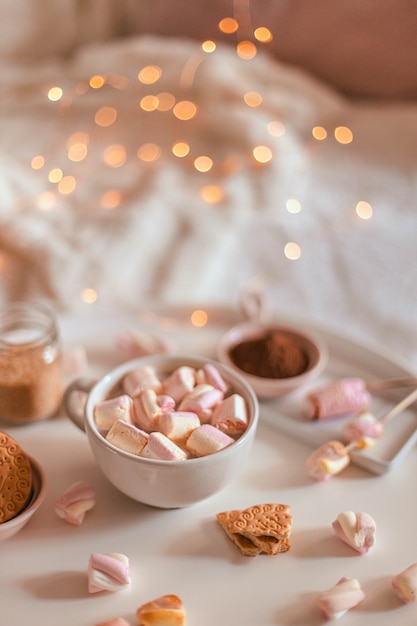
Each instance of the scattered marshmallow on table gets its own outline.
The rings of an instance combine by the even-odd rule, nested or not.
[[[141,453],[141,456],[152,459],[171,461],[185,461],[187,458],[187,453],[162,433],[158,432],[153,432],[149,434],[148,442]]]
[[[122,419],[128,423],[133,423],[134,419],[134,407],[132,398],[128,394],[123,394],[112,398],[103,400],[96,405],[94,409],[94,414],[95,422],[98,428],[105,430],[109,429],[117,419]]]
[[[182,601],[177,595],[169,594],[155,599],[140,606],[136,611],[136,615],[141,626],[185,626],[186,620],[186,612]]]
[[[78,481],[69,486],[55,502],[54,509],[58,517],[73,525],[81,525],[84,520],[85,514],[95,506],[96,500],[96,492],[93,486],[84,482]]]
[[[246,404],[244,398],[238,394],[232,394],[224,399],[215,407],[214,407],[211,419],[211,424],[230,436],[242,434],[246,429],[248,424],[248,418]]]
[[[130,626],[130,623],[125,620],[124,618],[121,618],[117,617],[119,618],[115,618],[105,621],[106,622],[101,622],[95,625],[96,626]]]
[[[337,619],[341,617],[350,609],[358,605],[363,600],[365,596],[357,579],[351,578],[343,577],[332,587],[319,594],[316,599],[316,603],[326,619]]]
[[[417,562],[409,566],[394,577],[391,582],[393,588],[396,593],[402,602],[409,603],[417,601]]]
[[[338,515],[332,524],[333,529],[339,538],[361,554],[367,554],[375,544],[376,523],[369,514],[362,512],[344,511]]]
[[[131,454],[140,455],[148,441],[148,433],[131,424],[119,419],[113,423],[105,438],[115,446]]]
[[[195,456],[200,457],[215,453],[234,443],[234,439],[225,433],[210,424],[203,424],[192,432],[186,443],[186,449]]]
[[[90,555],[88,566],[88,593],[95,593],[105,591],[109,591],[113,592],[118,591],[129,586],[131,581],[129,567],[129,560],[127,556],[119,553],[111,553],[105,554],[94,552]]]

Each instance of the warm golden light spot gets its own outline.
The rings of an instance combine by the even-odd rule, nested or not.
[[[49,182],[53,183],[57,183],[61,180],[63,176],[63,172],[61,168],[54,168],[48,172],[48,178]]]
[[[61,88],[57,86],[50,88],[47,95],[49,100],[55,102],[55,101],[59,101],[63,96],[63,92],[62,88]]]
[[[90,87],[94,89],[98,89],[102,87],[105,83],[105,78],[101,75],[95,75],[90,78],[89,83]]]
[[[348,144],[352,142],[353,140],[353,134],[351,130],[347,127],[343,126],[340,126],[335,128],[334,134],[335,138],[339,143],[344,144]]]
[[[101,206],[105,209],[113,209],[120,205],[122,198],[121,193],[117,190],[109,190],[101,196]]]
[[[141,69],[138,75],[138,79],[141,83],[146,84],[153,84],[158,81],[162,74],[162,69],[158,66],[154,65],[150,65]]]
[[[202,327],[206,325],[208,321],[208,316],[205,310],[196,310],[191,313],[191,314],[190,318],[192,325],[198,327]]]
[[[68,152],[68,159],[74,162],[79,162],[85,159],[87,155],[88,149],[86,143],[75,143],[69,147]]]
[[[257,107],[261,105],[263,101],[262,95],[255,91],[251,91],[245,93],[243,98],[246,105],[250,107]]]
[[[39,209],[44,210],[49,210],[53,208],[55,204],[55,194],[51,192],[43,192],[38,195],[36,200],[36,204]]]
[[[95,122],[98,126],[105,127],[111,126],[116,121],[117,117],[117,111],[114,107],[106,106],[99,109],[96,113],[94,119]]]
[[[325,128],[320,126],[317,126],[312,129],[312,134],[315,139],[319,141],[321,141],[327,138],[327,132]]]
[[[190,101],[184,100],[185,101],[180,101],[174,106],[173,111],[174,115],[179,119],[184,121],[192,119],[196,115],[197,111],[197,107],[194,103]]]
[[[68,137],[66,144],[68,148],[75,144],[84,144],[88,145],[89,141],[89,137],[88,133],[84,132],[76,132],[74,133]]]
[[[237,53],[240,58],[244,60],[249,60],[255,57],[257,53],[257,49],[255,44],[249,41],[243,41],[238,43],[236,47]]]
[[[160,111],[167,111],[171,109],[172,109],[175,104],[175,96],[172,94],[168,92],[162,92],[157,95],[158,102],[157,109]]]
[[[159,103],[159,98],[154,95],[148,95],[143,97],[140,101],[139,105],[142,110],[150,112],[150,111],[154,111],[158,109]]]
[[[230,34],[234,33],[238,30],[239,26],[237,20],[231,17],[228,17],[224,18],[219,22],[218,27],[220,31],[226,34]]]
[[[275,137],[279,137],[285,134],[286,128],[285,130],[285,126],[281,121],[275,120],[272,121],[267,124],[267,129],[270,135]]]
[[[210,40],[205,40],[201,45],[203,51],[207,53],[211,53],[215,51],[216,49],[216,44],[214,41]]]
[[[271,31],[266,27],[259,27],[255,29],[254,34],[255,38],[259,41],[263,43],[268,43],[272,41],[273,37]]]
[[[38,170],[43,168],[45,164],[45,160],[43,156],[41,155],[37,155],[31,159],[31,166],[33,170]]]
[[[253,150],[253,155],[256,161],[260,163],[265,163],[269,162],[272,158],[272,152],[270,148],[266,146],[260,145],[261,146],[256,146]]]
[[[103,157],[106,164],[111,167],[117,168],[122,166],[126,161],[126,151],[124,146],[115,144],[108,147],[105,151]]]
[[[213,166],[213,161],[210,157],[206,156],[198,156],[194,161],[194,166],[197,171],[204,173],[210,171]]]
[[[58,189],[61,194],[66,195],[70,194],[75,190],[76,186],[76,181],[74,177],[73,176],[67,175],[68,176],[64,176],[58,184]]]
[[[359,217],[366,220],[371,219],[373,215],[373,209],[371,205],[367,202],[365,201],[359,201],[356,206],[356,212],[358,216]]]
[[[208,203],[212,204],[216,204],[222,201],[224,197],[224,192],[222,188],[217,185],[205,185],[200,191],[200,195],[202,199]]]
[[[190,145],[185,142],[178,142],[173,145],[172,149],[172,153],[176,156],[180,158],[182,158],[188,155],[190,151]]]
[[[286,202],[286,208],[289,213],[296,214],[300,212],[301,212],[302,208],[301,204],[297,199],[293,198],[288,198]]]
[[[0,253],[0,273],[1,271],[2,273],[6,266],[6,258],[4,254]]]
[[[137,151],[137,155],[139,159],[143,161],[148,162],[156,161],[160,156],[162,152],[161,147],[156,144],[152,143],[147,143],[142,145],[141,145]]]
[[[85,288],[81,291],[80,298],[84,303],[91,304],[97,301],[97,297],[98,297],[97,293],[94,289],[90,288]]]
[[[297,243],[293,242],[289,242],[285,245],[284,249],[284,253],[286,257],[290,260],[297,260],[300,258],[301,254],[301,249],[299,245]]]

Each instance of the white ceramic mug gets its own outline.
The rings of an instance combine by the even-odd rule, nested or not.
[[[249,454],[255,435],[259,417],[259,407],[257,397],[252,389],[243,378],[224,365],[204,358],[176,355],[154,355],[140,358],[122,364],[97,381],[87,393],[82,424],[71,402],[71,394],[82,389],[87,390],[92,384],[88,381],[75,381],[65,392],[64,403],[70,418],[86,432],[92,452],[101,470],[113,485],[127,496],[139,502],[161,508],[173,508],[184,507],[205,499],[224,488],[239,472]],[[249,421],[246,431],[232,444],[224,449],[208,456],[180,461],[161,461],[130,454],[116,447],[107,441],[96,426],[94,418],[94,407],[109,395],[114,386],[130,371],[145,365],[153,366],[162,378],[183,364],[196,368],[202,367],[206,363],[211,363],[216,366],[233,391],[243,396],[247,405]]]

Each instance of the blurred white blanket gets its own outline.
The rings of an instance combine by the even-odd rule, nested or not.
[[[269,308],[277,315],[310,321],[384,347],[417,369],[417,104],[353,103],[304,73],[260,54],[252,60],[239,59],[232,47],[220,47],[209,55],[195,43],[144,36],[83,46],[73,59],[47,58],[32,65],[17,63],[2,66],[0,112],[0,301],[42,295],[65,309],[82,298],[86,288],[97,294],[97,302],[121,309],[139,307],[147,301],[236,305],[243,289],[258,276],[266,283]],[[144,108],[153,108],[156,95],[164,103],[171,93],[177,101],[192,101],[198,110],[191,120],[179,120],[167,104],[167,110],[144,110],[140,104],[144,96],[151,96]],[[88,150],[81,160],[70,160],[68,139],[79,132]],[[114,107],[118,117],[110,126],[97,126],[94,114],[104,107]],[[152,65],[163,71],[157,83],[145,84],[137,80],[140,69]],[[354,141],[345,145],[334,138],[336,127],[349,127]],[[214,166],[207,172],[196,171],[194,159],[200,156],[211,157]],[[253,149],[260,146],[270,151],[271,159],[262,165],[253,158]],[[189,144],[190,154],[180,159],[171,152],[176,141]],[[46,95],[54,85],[63,89],[63,98],[52,102]],[[101,88],[90,88],[89,79],[99,74],[108,82]],[[314,126],[327,130],[327,139],[319,140],[312,136]],[[39,154],[46,159],[42,169],[35,169],[30,162]],[[363,219],[355,212],[359,201],[366,212]],[[144,157],[152,150],[159,158]],[[47,180],[55,174],[57,182]]]

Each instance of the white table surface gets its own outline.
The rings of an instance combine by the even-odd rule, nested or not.
[[[402,604],[391,588],[392,577],[417,560],[415,541],[417,510],[416,488],[417,456],[415,447],[388,472],[378,475],[352,465],[326,484],[310,481],[303,466],[312,446],[274,427],[262,417],[266,409],[262,404],[260,425],[251,455],[241,475],[219,494],[195,506],[174,510],[158,510],[137,503],[117,492],[96,467],[85,436],[63,415],[50,421],[19,428],[6,428],[43,466],[47,477],[47,494],[42,506],[22,532],[0,544],[1,561],[0,584],[2,596],[1,625],[18,626],[28,623],[49,626],[91,626],[120,615],[133,625],[138,624],[134,613],[140,605],[163,594],[174,593],[181,597],[187,610],[187,626],[317,626],[325,622],[314,602],[316,595],[345,576],[358,578],[365,593],[365,601],[342,618],[343,626],[416,626],[417,606]],[[290,504],[293,520],[290,551],[276,556],[243,557],[221,529],[215,519],[216,512],[268,502]],[[113,348],[115,335],[124,330],[131,320],[128,316],[103,315],[98,322],[95,313],[61,318],[64,347],[81,341],[88,348],[90,371],[95,374],[110,368],[123,357]],[[132,582],[129,588],[114,594],[87,594],[87,561],[92,551],[124,553],[130,560]],[[340,512],[348,509],[370,513],[377,523],[377,543],[369,554],[361,556],[338,539],[332,531],[331,523]],[[79,528],[69,525],[54,514],[54,501],[70,483],[83,479],[97,487],[97,503]],[[212,327],[213,332],[184,328],[173,330],[179,345],[185,336],[192,351],[203,353],[213,352],[216,337],[225,321]],[[399,368],[393,364],[394,375]]]

